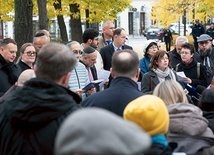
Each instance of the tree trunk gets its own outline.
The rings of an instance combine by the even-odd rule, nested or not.
[[[34,41],[33,40],[33,23],[32,19],[33,5],[32,0],[15,0],[15,19],[14,24],[15,30],[14,28],[15,36],[15,41],[17,42],[18,48],[19,49],[25,43]],[[19,51],[17,54],[17,59],[19,55]]]
[[[37,0],[38,5],[39,17],[39,29],[42,30],[40,29],[44,29],[48,30],[48,21],[47,10],[46,6],[47,6],[46,0]]]
[[[66,29],[66,26],[64,20],[63,15],[57,15],[57,19],[60,31],[60,35],[63,42],[68,42],[68,37]],[[61,5],[61,0],[56,0],[58,1],[54,3],[54,6],[55,10],[62,10]]]
[[[82,43],[82,28],[80,15],[78,18],[74,18],[71,14],[70,18],[71,20],[70,19],[71,34],[71,39],[79,42]],[[71,4],[69,5],[70,9],[70,12],[73,13],[80,13],[79,8],[80,7],[76,4]]]
[[[90,18],[89,17],[89,15],[90,13],[88,9],[86,9],[85,12],[86,18]],[[89,24],[88,19],[86,21],[86,28],[89,28]]]

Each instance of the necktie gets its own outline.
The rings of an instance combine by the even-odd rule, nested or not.
[[[111,44],[111,40],[106,40],[107,45]]]

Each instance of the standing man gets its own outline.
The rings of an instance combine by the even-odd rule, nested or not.
[[[192,34],[194,41],[194,43],[195,51],[198,52],[198,44],[197,39],[198,39],[200,35],[204,34],[205,32],[204,28],[202,24],[200,24],[198,18],[197,20],[196,18],[195,23],[192,28]]]
[[[128,103],[137,98],[143,95],[138,89],[137,81],[140,73],[139,64],[139,59],[137,53],[131,50],[122,50],[120,51],[114,52],[112,59],[112,65],[111,72],[113,79],[111,84],[109,88],[102,91],[94,94],[86,98],[81,104],[82,106],[87,107],[97,107],[105,109],[110,111],[122,117],[124,109]]]
[[[102,26],[102,35],[103,36],[99,37],[99,42],[97,50],[100,51],[101,48],[112,43],[113,41],[113,32],[115,28],[114,23],[112,21],[108,20],[104,22]]]
[[[96,69],[98,70],[103,69],[103,63],[102,58],[100,54],[96,49],[98,48],[99,41],[98,36],[99,36],[99,32],[96,30],[92,28],[90,28],[86,29],[83,33],[83,43],[81,44],[83,48],[85,48],[89,46],[90,46],[96,50],[97,55],[97,59],[95,65]]]
[[[102,57],[103,63],[103,68],[106,70],[110,71],[112,58],[113,53],[118,51],[120,50],[127,49],[131,49],[132,51],[132,47],[127,45],[125,45],[127,35],[125,30],[122,28],[118,28],[114,30],[113,35],[113,43],[106,46],[100,49],[100,53]],[[112,77],[110,74],[109,81],[107,88],[110,84],[112,79]]]
[[[33,44],[35,48],[37,53],[38,53],[41,48],[45,45],[49,43],[50,43],[50,38],[49,34],[47,30],[39,30],[35,35],[33,40]]]
[[[34,155],[32,154],[41,155],[53,155],[54,142],[56,134],[62,122],[66,117],[68,115],[75,110],[79,109],[78,104],[81,100],[78,95],[72,92],[68,88],[68,83],[71,71],[76,65],[76,57],[71,53],[69,48],[64,45],[56,43],[50,43],[42,48],[38,54],[34,70],[35,70],[36,78],[31,79],[24,84],[21,89],[18,89],[13,92],[1,106],[0,111],[0,154],[3,155],[21,154]]]
[[[110,70],[111,66],[112,56],[115,51],[126,49],[131,49],[132,51],[132,47],[127,45],[125,45],[126,39],[126,35],[127,37],[126,31],[122,28],[118,28],[114,30],[113,35],[113,43],[106,46],[100,49],[100,53],[102,57],[103,61],[103,68],[106,70]]]
[[[170,51],[171,43],[173,39],[172,34],[168,26],[164,31],[164,39],[166,47],[166,51],[169,52]]]
[[[13,85],[17,82],[18,78],[21,73],[22,72],[20,67],[16,64],[14,64],[14,61],[16,57],[17,51],[17,44],[13,39],[9,38],[4,38],[0,43],[0,96],[1,96]]]
[[[206,34],[208,34],[211,38],[212,36],[212,41],[214,38],[214,23],[211,23],[210,26],[211,27],[206,30]]]
[[[212,46],[212,39],[209,35],[205,34],[202,34],[198,39],[198,44],[200,57],[201,59],[201,63],[206,66],[207,74],[207,83],[210,84],[212,80],[212,78],[214,75],[214,46]]]

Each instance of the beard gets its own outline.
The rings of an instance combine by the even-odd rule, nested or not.
[[[199,49],[199,53],[202,58],[203,56],[203,58],[211,55],[212,48],[211,48],[207,50],[203,50]]]

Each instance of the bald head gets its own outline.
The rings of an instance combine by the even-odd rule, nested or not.
[[[28,69],[24,71],[20,74],[20,75],[16,84],[18,86],[23,86],[24,83],[32,78],[36,77],[35,76],[35,73],[33,69]]]
[[[112,70],[114,74],[114,78],[117,77],[126,77],[131,78],[135,77],[139,70],[139,59],[137,53],[131,50],[122,50],[117,52],[116,51],[113,55],[112,60]]]

